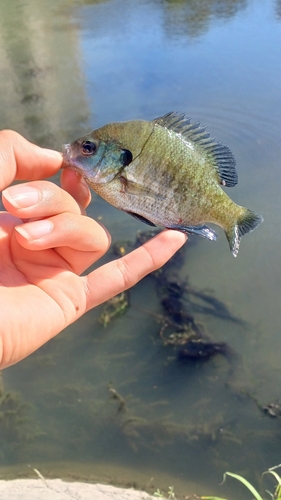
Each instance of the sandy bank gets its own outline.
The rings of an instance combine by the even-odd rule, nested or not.
[[[17,479],[9,481],[0,480],[0,499],[3,500],[148,500],[153,498],[146,493],[132,489],[118,488],[110,485],[96,484],[89,484],[78,482],[65,482],[59,479],[48,479],[44,481],[40,479]]]

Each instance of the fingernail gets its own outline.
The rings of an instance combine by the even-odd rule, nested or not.
[[[30,186],[16,185],[8,188],[4,190],[2,194],[11,205],[18,209],[30,207],[37,204],[40,198],[41,194],[39,190]]]
[[[24,224],[25,225],[16,226],[15,228],[18,233],[22,235],[25,239],[29,241],[31,240],[35,240],[47,235],[52,231],[54,226],[52,222],[50,220],[46,219],[42,220]]]

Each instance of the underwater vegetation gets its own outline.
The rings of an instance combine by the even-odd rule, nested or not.
[[[184,281],[180,276],[180,270],[184,263],[184,251],[182,248],[166,265],[152,274],[154,279],[160,303],[163,311],[162,315],[156,314],[149,310],[143,312],[153,316],[156,322],[160,324],[159,336],[164,346],[173,346],[175,350],[177,359],[181,361],[206,361],[216,355],[220,354],[230,359],[234,354],[225,342],[216,342],[205,332],[205,328],[196,318],[196,313],[214,316],[218,318],[243,325],[243,321],[232,314],[225,303],[219,300],[209,290],[199,290],[193,287],[185,277]],[[105,326],[116,317],[126,312],[129,308],[129,291],[119,295],[108,301],[105,305],[99,319],[101,323]],[[115,242],[112,248],[114,254],[119,257],[141,245],[158,232],[157,230],[138,232],[135,242],[127,241]]]
[[[133,290],[131,300],[125,312],[133,318],[137,311],[152,318],[157,326],[150,335],[152,341],[161,347],[153,357],[163,358],[159,363],[159,369],[173,375],[181,388],[180,376],[183,384],[188,383],[191,375],[191,383],[198,379],[212,390],[216,384],[216,370],[218,374],[219,385],[227,397],[213,404],[206,398],[200,398],[187,402],[187,415],[181,415],[177,408],[177,399],[171,399],[163,389],[164,398],[146,402],[139,398],[139,393],[134,393],[134,385],[115,380],[108,388],[109,397],[115,410],[112,423],[124,438],[124,443],[135,453],[149,452],[157,455],[162,450],[173,460],[177,453],[196,453],[196,449],[206,449],[210,468],[215,471],[229,470],[229,462],[223,456],[235,457],[238,465],[238,470],[243,476],[252,456],[251,449],[243,450],[244,431],[240,423],[239,408],[248,408],[250,412],[249,393],[252,389],[248,374],[244,372],[242,357],[229,345],[219,338],[216,331],[212,332],[214,321],[209,322],[209,318],[217,318],[225,327],[238,326],[241,332],[247,332],[250,325],[232,311],[228,304],[216,297],[212,290],[195,288],[183,269],[188,248],[184,247],[167,264],[144,279],[142,294],[146,295],[146,290],[154,288],[158,306],[153,303],[153,309],[148,307],[139,309]],[[268,425],[266,415],[274,417],[277,424],[281,409],[280,401],[258,406],[265,416],[260,423],[258,412],[253,418],[257,426],[251,421],[249,429],[254,444],[256,438],[272,447],[277,446],[277,442],[280,438],[280,428]],[[157,230],[137,232],[135,241],[116,241],[112,247],[115,256],[122,256],[154,235]],[[126,328],[125,320],[118,315],[112,316],[111,321],[118,321]],[[218,358],[218,362],[212,363],[211,371],[204,371],[213,358]],[[237,401],[238,414],[233,414],[233,401]],[[196,245],[196,240],[190,237],[189,244]],[[194,495],[186,498],[199,498]],[[232,402],[228,404],[228,397]]]
[[[188,278],[182,279],[181,272],[185,259],[185,250],[181,249],[167,264],[147,277],[147,287],[154,285],[162,314],[157,314],[153,311],[141,309],[141,313],[152,317],[158,327],[157,341],[162,344],[163,362],[167,359],[169,363],[199,364],[208,362],[213,356],[223,356],[230,367],[225,375],[228,381],[235,371],[238,357],[231,347],[224,342],[214,340],[205,327],[197,318],[198,314],[207,316],[209,315],[244,326],[243,321],[231,313],[227,305],[215,297],[211,291],[197,289],[189,283]],[[200,401],[201,407],[197,413],[196,420],[190,420],[182,422],[177,421],[168,401],[162,400],[147,403],[144,410],[142,403],[134,394],[123,394],[123,390],[110,383],[108,387],[110,398],[116,405],[114,424],[119,430],[132,450],[136,453],[143,448],[153,451],[161,449],[171,445],[180,446],[184,443],[189,446],[195,446],[198,441],[207,442],[213,446],[221,439],[228,441],[236,446],[241,444],[240,440],[231,429],[233,421],[225,416],[223,410],[217,412],[210,417],[204,412],[204,408],[208,406],[208,402]],[[99,320],[104,326],[108,326],[111,321],[116,321],[120,314],[133,313],[136,306],[131,304],[128,296],[121,294],[113,300],[109,301],[103,307]],[[158,230],[138,231],[135,242],[125,241],[115,242],[112,247],[113,253],[117,256],[121,256],[142,244],[158,232]],[[155,417],[154,407],[163,408],[162,416]],[[190,239],[190,246],[194,240]]]
[[[256,404],[259,410],[261,411],[268,416],[272,418],[276,418],[280,419],[281,417],[281,402],[280,400],[276,400],[269,403],[265,405],[261,403],[257,397],[250,393],[248,393],[249,398],[253,400]]]
[[[31,421],[29,414],[30,405],[24,402],[18,393],[11,391],[6,391],[3,382],[2,374],[0,371],[0,444],[0,462],[5,464],[16,459],[18,455],[23,449],[36,435],[36,431],[34,426]]]
[[[99,320],[102,324],[102,325],[106,327],[110,321],[111,321],[117,316],[123,315],[127,310],[129,306],[129,292],[125,291],[120,294],[107,301],[102,313],[99,318]]]

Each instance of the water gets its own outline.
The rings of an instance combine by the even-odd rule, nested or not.
[[[199,239],[186,245],[184,264],[171,270],[198,290],[211,289],[214,297],[226,303],[231,313],[245,322],[240,324],[197,312],[195,321],[202,322],[213,340],[226,342],[235,356],[231,362],[220,355],[203,364],[179,364],[172,348],[162,346],[155,314],[163,314],[155,280],[149,277],[131,291],[129,310],[104,328],[98,321],[103,307],[92,311],[23,362],[4,371],[3,376],[6,390],[18,391],[21,402],[30,404],[23,411],[29,420],[14,422],[11,433],[2,435],[0,461],[7,476],[12,470],[28,475],[28,463],[45,474],[103,480],[167,490],[173,484],[178,496],[194,493],[249,498],[246,492],[229,479],[226,486],[218,486],[226,470],[240,473],[258,485],[261,472],[280,463],[280,421],[262,413],[253,398],[263,406],[280,398],[280,213],[281,103],[280,82],[281,4],[276,1],[145,1],[115,0],[90,2],[27,0],[13,4],[4,0],[0,7],[0,65],[2,77],[0,83],[0,128],[12,128],[38,144],[60,149],[61,145],[107,122],[137,118],[150,119],[172,110],[184,111],[195,120],[207,125],[211,134],[230,146],[237,159],[239,185],[229,192],[234,200],[262,213],[265,221],[259,229],[243,239],[238,258],[233,259],[222,231],[216,243]],[[114,209],[94,195],[88,214],[102,219],[115,240],[135,240],[136,232],[147,227]],[[109,389],[115,389],[125,400],[125,410],[113,394]]]

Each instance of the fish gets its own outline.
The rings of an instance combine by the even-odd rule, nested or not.
[[[235,258],[238,254],[241,237],[253,230],[263,221],[263,216],[237,204],[228,196],[223,188],[234,187],[238,181],[235,158],[228,146],[216,141],[199,122],[193,122],[183,114],[172,111],[151,121],[139,120],[110,123],[71,143],[63,146],[63,168],[69,168],[79,172],[94,191],[112,205],[147,224],[181,231],[188,234],[195,234],[213,241],[217,239],[217,233],[205,223],[216,224],[224,230],[231,252]]]

